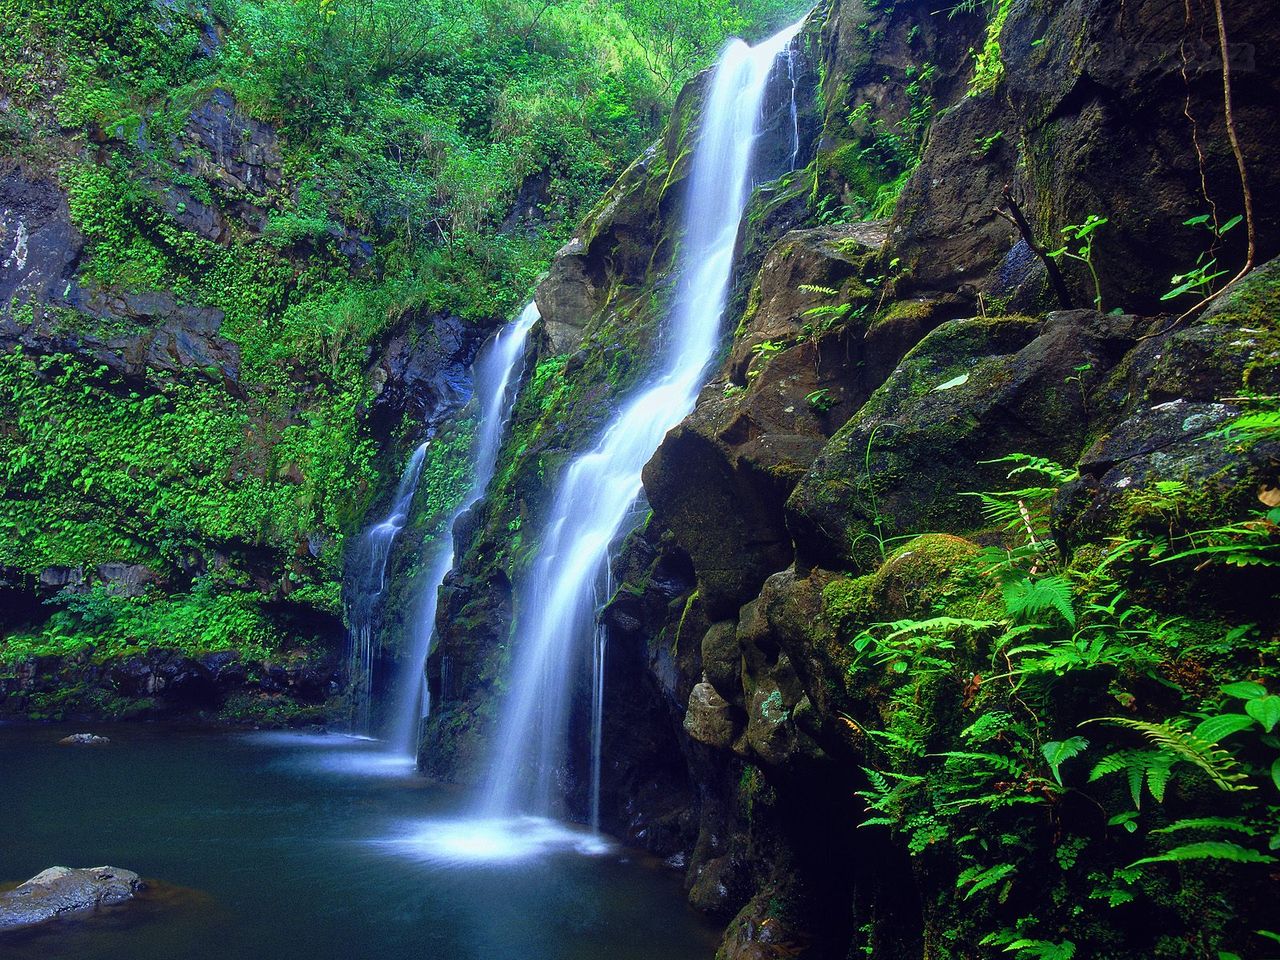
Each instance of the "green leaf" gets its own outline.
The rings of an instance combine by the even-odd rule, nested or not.
[[[939,392],[958,387],[968,382],[970,374],[966,373],[953,378],[934,388],[933,392]]]
[[[1041,750],[1052,771],[1053,776],[1059,785],[1063,785],[1059,770],[1060,765],[1067,760],[1077,756],[1088,747],[1088,740],[1082,737],[1076,736],[1060,742],[1048,742],[1042,745]]]
[[[1258,721],[1262,726],[1265,732],[1270,733],[1280,721],[1280,696],[1271,695],[1247,701],[1245,705],[1245,709],[1249,716]]]
[[[1280,791],[1280,758],[1277,758],[1273,763],[1271,767],[1271,776],[1274,784]]]
[[[1151,830],[1151,834],[1165,834],[1188,830],[1230,830],[1252,836],[1258,833],[1257,829],[1238,820],[1213,817],[1181,819],[1164,827]]]
[[[1261,684],[1250,681],[1242,681],[1220,686],[1221,691],[1229,696],[1247,700],[1267,696],[1267,688]]]
[[[1215,744],[1231,734],[1254,727],[1254,719],[1243,714],[1226,714],[1209,718],[1201,723],[1193,730],[1192,735],[1198,739],[1210,744]],[[1257,701],[1251,701],[1246,705],[1246,709],[1250,706]]]
[[[1004,863],[988,868],[971,867],[962,872],[957,879],[955,888],[959,889],[968,884],[973,884],[964,896],[965,901],[981,890],[991,887],[1012,873],[1016,868],[1014,864]]]
[[[1276,858],[1258,851],[1225,841],[1203,841],[1173,848],[1160,855],[1141,859],[1129,865],[1136,866],[1141,864],[1163,862],[1180,862],[1205,859],[1222,860],[1240,863],[1272,863],[1277,862]]]

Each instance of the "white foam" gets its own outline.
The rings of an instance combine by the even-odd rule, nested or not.
[[[550,819],[527,817],[418,821],[406,824],[402,836],[376,841],[417,859],[443,864],[510,863],[553,853],[575,853],[594,857],[609,852],[614,846],[597,834]]]

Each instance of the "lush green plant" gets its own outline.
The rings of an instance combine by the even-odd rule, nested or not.
[[[1048,256],[1055,259],[1066,258],[1085,264],[1092,280],[1095,296],[1093,301],[1095,309],[1102,311],[1102,297],[1099,277],[1094,260],[1094,247],[1097,231],[1109,221],[1091,213],[1083,223],[1071,225],[1062,228],[1061,233],[1068,242],[1055,250],[1049,252]]]
[[[910,854],[953,865],[958,901],[979,901],[972,938],[1016,957],[1071,956],[1109,924],[1105,913],[1082,923],[1094,901],[1108,911],[1139,901],[1194,910],[1207,938],[1229,957],[1231,909],[1224,904],[1213,933],[1194,905],[1204,893],[1208,864],[1221,870],[1273,865],[1279,845],[1280,697],[1273,692],[1280,673],[1274,640],[1256,646],[1251,625],[1223,625],[1156,613],[1132,584],[1157,575],[1148,555],[1120,541],[1109,550],[1070,558],[1053,543],[1048,522],[1056,488],[1075,473],[1039,458],[1016,456],[1010,480],[1033,474],[1042,484],[980,495],[988,519],[1005,530],[1005,543],[974,552],[966,575],[990,581],[980,600],[943,598],[931,614],[861,627],[848,643],[849,680],[878,701],[879,728],[846,719],[866,740],[865,827],[887,827],[900,834]],[[1170,482],[1145,488],[1138,509],[1172,529],[1176,544],[1194,492],[1185,484]],[[1082,797],[1129,840],[1099,845],[1088,829],[1071,834],[1059,816],[1068,797]],[[1079,730],[1064,703],[1118,702],[1127,712],[1098,718]],[[1256,676],[1206,691],[1184,681],[1188,673]],[[1165,688],[1166,713],[1139,712],[1135,689],[1151,694],[1153,681]],[[1048,882],[1046,852],[1051,850],[1063,877],[1049,898],[1031,889]],[[1012,904],[1036,901],[1055,917],[1020,915]],[[971,673],[964,666],[986,654],[991,670]],[[849,610],[865,602],[855,591]]]
[[[1160,298],[1164,302],[1185,294],[1193,294],[1201,299],[1213,293],[1214,281],[1226,275],[1229,271],[1217,269],[1217,259],[1213,252],[1219,240],[1232,229],[1243,221],[1243,216],[1235,216],[1219,227],[1209,213],[1186,220],[1183,226],[1202,227],[1210,233],[1213,239],[1208,252],[1201,254],[1193,268],[1186,273],[1176,275],[1171,279],[1172,288]]]

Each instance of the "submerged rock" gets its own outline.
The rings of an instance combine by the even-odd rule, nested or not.
[[[131,871],[109,866],[78,868],[55,866],[43,871],[11,891],[0,895],[0,931],[19,929],[41,924],[67,914],[91,912],[101,907],[122,903],[134,898],[145,886],[139,875]]]
[[[88,733],[76,733],[60,739],[58,744],[68,745],[100,746],[110,743],[109,738],[104,737]]]

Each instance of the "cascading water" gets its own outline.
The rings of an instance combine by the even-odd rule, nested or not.
[[[427,447],[425,443],[414,449],[403,473],[388,514],[365,533],[362,546],[368,560],[363,571],[363,578],[349,606],[349,673],[352,702],[351,728],[353,733],[367,735],[371,733],[371,697],[374,651],[375,619],[380,599],[386,585],[386,567],[392,545],[407,521],[409,507],[419,479]]]
[[[523,360],[528,333],[540,315],[531,302],[516,320],[498,332],[481,351],[473,366],[474,395],[479,398],[478,431],[473,448],[472,484],[448,524],[429,562],[415,633],[397,685],[398,694],[392,707],[388,742],[391,749],[410,757],[416,756],[420,726],[427,703],[426,685],[423,670],[433,637],[439,589],[454,562],[454,546],[451,532],[455,521],[482,497],[494,470],[503,434],[514,404],[513,384]]]
[[[797,97],[798,75],[797,52],[794,45],[789,43],[785,52],[790,93],[789,113],[792,129],[792,147],[788,167],[788,172],[795,171],[801,147]]]
[[[556,779],[564,758],[570,700],[585,637],[591,636],[596,594],[609,549],[641,489],[641,471],[668,431],[690,413],[720,340],[720,323],[726,302],[738,229],[748,196],[750,164],[768,78],[800,28],[797,23],[754,48],[735,39],[721,55],[707,97],[688,193],[679,292],[653,381],[625,404],[596,447],[573,462],[564,475],[538,559],[522,592],[509,699],[504,706],[494,763],[486,789],[486,814],[497,817],[523,811],[547,815],[557,813]],[[599,778],[597,722],[603,693],[598,672],[593,685],[593,778]],[[591,784],[592,816],[598,817],[599,785]],[[597,671],[603,671],[603,649],[597,641],[595,656]]]

